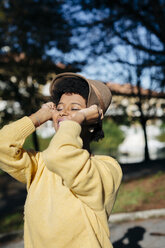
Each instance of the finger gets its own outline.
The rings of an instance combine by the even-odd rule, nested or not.
[[[43,103],[43,107],[47,107],[51,110],[57,109],[56,108],[56,107],[54,103],[52,102],[48,102],[44,104]]]
[[[47,107],[46,103],[44,104],[43,105],[42,103],[41,108],[46,108]]]
[[[56,105],[52,102],[50,102],[50,106],[52,109],[56,109]]]
[[[47,102],[46,105],[47,107],[52,108],[53,104],[52,106],[52,102]]]
[[[103,110],[99,107],[97,108],[98,114],[98,121],[102,120],[103,118]]]

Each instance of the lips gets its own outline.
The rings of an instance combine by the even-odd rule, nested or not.
[[[68,119],[66,118],[60,118],[62,119],[58,119],[57,124],[59,128],[60,124],[60,123]]]

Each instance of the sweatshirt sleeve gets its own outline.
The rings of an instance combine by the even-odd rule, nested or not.
[[[65,121],[60,124],[59,129],[51,141],[47,149],[42,153],[43,159],[47,168],[58,175],[64,180],[64,184],[72,191],[75,196],[85,203],[91,208],[95,210],[101,210],[107,206],[104,205],[109,204],[108,199],[112,198],[112,202],[120,184],[122,174],[119,166],[115,160],[111,159],[99,159],[99,156],[91,157],[87,150],[82,149],[83,144],[80,136],[81,130],[81,126],[77,123],[73,121]]]
[[[23,149],[23,145],[26,138],[29,135],[35,130],[35,128],[30,118],[26,117],[24,117],[10,124],[3,127],[0,131],[0,168],[6,172],[19,181],[25,183],[29,184],[36,171],[37,167],[36,157],[35,159],[36,153],[34,152],[28,152]]]

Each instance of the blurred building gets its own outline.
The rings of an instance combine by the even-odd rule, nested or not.
[[[125,139],[118,149],[119,155],[119,161],[123,163],[128,163],[139,162],[144,160],[144,154],[145,146],[144,137],[144,133],[140,124],[140,118],[141,114],[139,104],[141,104],[142,111],[145,119],[147,120],[146,124],[147,124],[146,128],[148,144],[150,159],[165,158],[165,142],[160,142],[157,138],[161,133],[160,126],[165,117],[165,94],[154,91],[148,90],[141,88],[140,91],[140,97],[139,95],[139,91],[137,87],[132,85],[128,83],[122,85],[113,83],[106,83],[111,90],[113,95],[112,103],[108,110],[106,114],[111,117],[118,120],[119,124],[121,120],[121,128],[125,134]],[[124,115],[132,124],[129,126],[124,125],[123,120]]]
[[[141,114],[138,107],[139,103],[138,88],[128,83],[122,85],[117,83],[107,83],[107,85],[110,89],[112,92],[113,97],[111,105],[107,112],[107,115],[114,116],[121,116],[126,115],[129,117],[136,118],[140,116]],[[153,119],[158,118],[163,119],[165,116],[165,94],[150,90],[141,88],[140,90],[140,94],[143,113],[146,117],[148,119]]]

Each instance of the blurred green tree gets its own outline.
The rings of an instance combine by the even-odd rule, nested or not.
[[[44,100],[40,90],[41,85],[45,84],[48,74],[53,73],[58,73],[70,70],[74,71],[71,65],[65,66],[62,68],[56,65],[58,61],[62,62],[63,58],[63,53],[69,52],[72,49],[69,40],[71,36],[70,26],[66,20],[65,20],[62,1],[54,0],[2,0],[0,3],[0,80],[0,93],[1,109],[3,109],[0,114],[0,126],[3,126],[6,122],[22,117],[20,116],[29,115],[40,107]],[[50,53],[51,49],[56,49],[56,53],[53,59]],[[34,132],[34,140],[36,148],[38,150],[36,136]]]
[[[116,157],[117,155],[117,149],[119,145],[123,142],[124,138],[124,134],[122,130],[121,130],[119,126],[116,122],[109,118],[105,118],[104,122],[103,120],[104,139],[99,141],[100,142],[92,142],[91,147],[92,152],[96,154],[101,154],[110,155]]]

